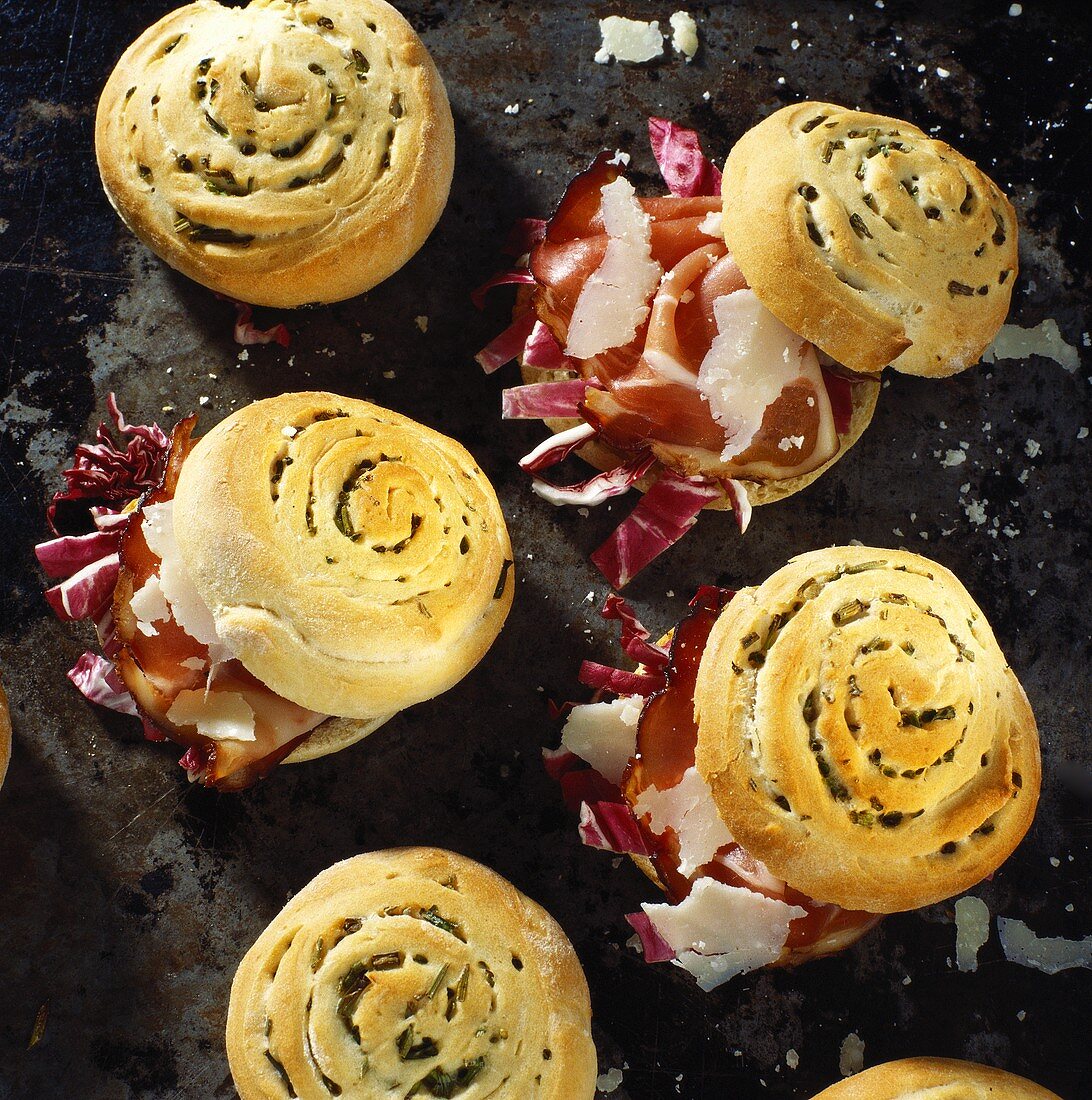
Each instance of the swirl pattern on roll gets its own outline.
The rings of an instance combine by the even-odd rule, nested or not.
[[[927,376],[948,375],[974,364],[1007,315],[1017,268],[1017,224],[1012,206],[996,185],[965,156],[906,121],[811,101],[782,109],[746,133],[730,154],[725,171],[725,236],[734,255],[759,296],[788,325],[854,371],[876,371],[888,363],[900,371]],[[797,299],[807,290],[807,307]]]
[[[513,556],[503,515],[491,485],[470,454],[454,441],[406,417],[371,404],[326,393],[300,393],[259,401],[229,416],[200,440],[182,468],[176,493],[176,537],[199,594],[213,613],[218,633],[249,671],[278,693],[310,709],[346,717],[367,718],[389,713],[434,696],[455,684],[483,657],[505,620],[514,592]]]
[[[871,912],[902,911],[948,898],[980,881],[1008,856],[1029,827],[1038,797],[1040,766],[1037,731],[1029,705],[983,614],[954,575],[934,562],[910,553],[862,547],[838,547],[800,555],[757,588],[740,591],[715,624],[700,667],[696,691],[697,765],[710,784],[720,813],[736,840],[757,852],[774,873],[819,901]]]
[[[367,1098],[382,1096],[587,1100],[594,1094],[596,1062],[591,1036],[588,986],[571,945],[552,917],[499,876],[469,859],[442,850],[417,848],[370,853],[344,861],[321,873],[284,908],[244,957],[232,985],[226,1040],[232,1075],[243,1100]]]
[[[132,230],[172,265],[209,286],[259,304],[290,305],[343,298],[372,286],[409,259],[433,227],[446,201],[453,165],[453,128],[443,84],[425,48],[404,18],[380,0],[255,0],[242,10],[200,0],[165,16],[128,49],[112,75],[100,100],[95,138],[100,168],[108,195]]]

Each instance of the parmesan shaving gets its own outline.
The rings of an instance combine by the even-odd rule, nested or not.
[[[663,38],[658,21],[648,22],[616,16],[609,16],[598,21],[602,42],[594,57],[596,63],[605,64],[613,57],[616,61],[636,63],[646,62],[662,55],[663,51]]]
[[[199,595],[183,559],[175,537],[173,512],[174,500],[144,506],[142,530],[149,549],[160,559],[159,584],[176,622],[191,637],[208,647],[211,663],[215,665],[231,658],[233,654],[217,632],[212,614]]]
[[[635,751],[637,725],[644,701],[641,697],[623,696],[612,701],[587,704],[574,707],[569,716],[562,733],[562,745],[589,764],[611,783],[620,785],[625,768]]]
[[[675,51],[682,54],[688,62],[695,56],[699,46],[699,42],[696,22],[690,13],[685,11],[677,11],[671,15],[669,22],[673,32],[672,45]]]
[[[1073,941],[1058,937],[1038,937],[1023,921],[999,917],[997,922],[999,935],[1006,959],[1051,974],[1072,968],[1092,968],[1092,936],[1086,936],[1081,940]]]
[[[675,950],[677,957],[674,962],[694,975],[703,990],[708,991],[739,975],[775,961],[782,954],[791,921],[807,914],[805,910],[742,888],[730,886],[703,876],[695,882],[690,894],[679,905],[643,903],[642,908],[664,940]]]
[[[632,808],[639,818],[648,813],[650,829],[660,835],[670,827],[679,839],[679,872],[687,878],[703,865],[712,861],[720,849],[733,843],[733,837],[719,816],[708,784],[693,765],[685,771],[678,784],[663,791],[651,786],[642,791]]]
[[[698,230],[703,234],[719,240],[723,238],[723,215],[718,211],[710,211],[698,226]]]
[[[651,257],[651,218],[640,208],[632,184],[622,176],[602,187],[602,219],[609,238],[602,262],[580,291],[570,323],[565,354],[582,359],[589,359],[609,349],[629,344],[649,314],[651,298],[664,271]]]
[[[159,633],[154,623],[168,620],[171,613],[161,587],[159,578],[153,575],[149,577],[143,586],[134,593],[130,601],[130,607],[136,617],[136,626],[141,633],[149,637]]]
[[[1054,361],[1073,374],[1080,365],[1077,349],[1064,340],[1056,320],[1048,318],[1030,329],[1015,325],[1003,325],[990,345],[982,354],[982,360],[991,364],[1001,359],[1024,359],[1031,355],[1037,355]]]
[[[167,718],[177,726],[195,726],[199,734],[214,740],[256,741],[254,710],[241,695],[233,692],[209,692],[188,689],[180,692],[168,711]]]
[[[819,364],[812,346],[795,334],[763,306],[751,289],[743,289],[718,298],[712,303],[718,331],[699,369],[698,386],[715,420],[724,427],[727,441],[721,457],[725,462],[746,451],[761,427],[766,408],[776,400],[785,386],[803,375],[812,381],[817,393],[823,392]]]
[[[975,972],[978,967],[978,950],[988,942],[990,931],[990,911],[982,900],[973,896],[966,896],[959,899],[955,905],[956,935],[956,961],[958,969],[962,972]]]

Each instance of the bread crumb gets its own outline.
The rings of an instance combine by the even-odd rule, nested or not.
[[[965,451],[956,449],[948,449],[940,463],[942,467],[954,467],[960,465],[965,461],[967,456]]]
[[[796,1050],[791,1048],[785,1052],[785,1063],[788,1068],[795,1070],[799,1064],[799,1056]]]
[[[596,1089],[604,1094],[608,1094],[614,1092],[622,1082],[623,1078],[622,1070],[615,1068],[611,1068],[597,1078],[596,1083]]]
[[[360,335],[361,344],[365,345],[373,341],[375,338],[374,334],[366,332],[362,332]]]
[[[663,36],[660,31],[658,21],[647,22],[616,16],[609,16],[599,21],[602,43],[593,60],[599,64],[606,64],[612,57],[619,62],[643,63],[661,56],[663,52]]]
[[[520,110],[519,102],[504,106],[504,113],[510,115],[517,115]]]
[[[672,45],[675,51],[682,54],[688,63],[695,55],[699,46],[699,42],[696,22],[690,13],[680,10],[672,14],[669,21],[673,32]]]
[[[1041,452],[1040,444],[1036,441],[1029,438],[1025,444],[1025,454],[1030,458],[1037,457]]]
[[[1008,14],[1012,17],[1019,17],[1023,11],[1022,4],[1018,3],[1011,3]]]

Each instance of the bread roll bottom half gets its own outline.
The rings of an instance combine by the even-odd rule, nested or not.
[[[406,848],[358,855],[324,871],[293,898],[246,953],[233,982],[227,1022],[227,1048],[232,1075],[242,1100],[324,1100],[331,1095],[360,1100],[389,1096],[493,1098],[497,1100],[591,1100],[595,1092],[596,1056],[590,1033],[590,1003],[587,983],[573,948],[556,922],[503,878],[470,859],[436,848]]]

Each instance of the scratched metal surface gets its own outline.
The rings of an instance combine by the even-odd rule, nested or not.
[[[694,63],[595,66],[596,16],[612,11],[666,20],[672,4],[405,2],[446,78],[457,123],[458,163],[451,202],[433,239],[401,273],[364,298],[287,317],[293,345],[237,352],[228,308],[145,253],[114,218],[99,188],[90,147],[95,96],[124,44],[169,7],[165,2],[1,0],[0,343],[2,349],[0,658],[17,730],[12,768],[0,796],[0,1097],[231,1097],[222,1037],[229,984],[239,957],[287,897],[328,864],[362,850],[407,843],[447,844],[496,868],[554,912],[576,944],[591,982],[601,1069],[623,1069],[614,1098],[808,1097],[838,1077],[839,1043],[852,1030],[864,1039],[866,1064],[921,1052],[979,1059],[1034,1077],[1069,1099],[1092,1095],[1088,1030],[1092,975],[1079,969],[1052,977],[1005,962],[994,933],[976,974],[955,973],[951,905],[891,918],[854,950],[795,972],[758,972],[704,996],[675,968],[645,966],[628,947],[623,915],[652,893],[635,868],[583,847],[539,761],[539,747],[557,740],[543,698],[572,696],[581,657],[612,658],[612,636],[593,611],[606,589],[586,559],[630,502],[583,517],[534,499],[514,463],[541,431],[497,419],[499,379],[482,377],[471,354],[505,323],[503,294],[480,316],[466,296],[500,264],[497,248],[513,218],[548,212],[570,176],[602,146],[628,149],[651,185],[644,116],[663,113],[698,128],[718,160],[745,127],[786,101],[825,97],[909,117],[955,141],[1011,191],[1024,227],[1013,319],[1027,325],[1055,316],[1067,340],[1080,346],[1089,294],[1089,22],[1031,3],[1011,17],[1006,3],[743,3],[697,8],[703,47]],[[31,549],[64,458],[100,417],[111,388],[136,420],[200,408],[206,427],[245,401],[307,386],[370,397],[445,430],[469,445],[499,488],[518,552],[519,591],[507,630],[479,669],[445,697],[417,707],[353,750],[299,768],[283,768],[251,792],[224,796],[187,786],[170,749],[142,743],[132,723],[86,706],[63,676],[89,638],[48,615]],[[635,583],[630,594],[652,626],[670,625],[697,584],[758,581],[797,551],[850,539],[926,552],[956,570],[985,608],[1039,715],[1046,768],[1041,813],[1026,843],[980,894],[995,912],[1027,920],[1039,933],[1077,937],[1092,932],[1089,887],[1088,494],[1089,352],[1075,374],[1039,357],[972,370],[944,383],[893,378],[866,439],[818,483],[788,503],[762,510],[742,542],[727,517],[712,515]],[[41,1005],[49,1009],[42,1041],[26,1049]],[[963,441],[967,461],[947,468],[938,459]]]

